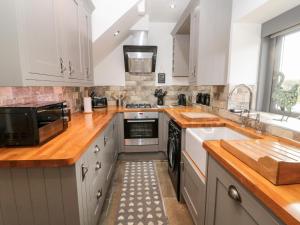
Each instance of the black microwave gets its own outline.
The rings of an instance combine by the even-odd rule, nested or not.
[[[42,144],[48,141],[59,134],[66,130],[68,124],[66,120],[64,120],[64,102],[44,102],[42,103],[34,103],[13,105],[5,106],[0,107],[0,146],[34,146]]]

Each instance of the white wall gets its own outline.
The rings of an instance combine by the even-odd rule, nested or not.
[[[95,9],[92,16],[93,41],[97,39],[100,36],[124,14],[138,2],[140,0],[92,0],[95,6]]]
[[[257,81],[258,70],[259,64],[260,48],[261,42],[261,25],[257,24],[233,23],[231,30],[230,57],[229,55],[229,84],[234,85],[240,84],[242,83],[250,85],[255,85]]]
[[[166,73],[166,84],[162,85],[188,85],[188,78],[172,78],[172,59],[173,39],[170,34],[175,25],[174,23],[149,23],[149,35],[148,44],[158,46],[158,52],[156,68],[156,74],[160,72]],[[98,86],[108,85],[121,86],[125,86],[125,74],[123,52],[123,48],[122,48],[124,44],[130,44],[131,37],[130,37],[121,44],[103,60],[101,62],[94,66],[95,85]]]

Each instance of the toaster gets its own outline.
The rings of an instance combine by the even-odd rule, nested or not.
[[[103,108],[107,107],[108,103],[107,105],[107,98],[105,97],[99,97],[95,96],[93,97],[92,98],[92,107],[95,108]]]

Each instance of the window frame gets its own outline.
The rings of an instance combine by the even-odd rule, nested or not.
[[[297,29],[290,29],[286,31],[283,31],[277,34],[271,35],[270,37],[271,39],[275,38],[275,44],[272,46],[274,54],[273,62],[273,66],[272,71],[270,82],[271,82],[271,91],[269,96],[268,96],[270,100],[269,102],[268,111],[271,113],[283,115],[291,117],[299,117],[300,115],[300,111],[299,113],[293,112],[283,112],[280,110],[276,109],[275,105],[272,99],[272,96],[274,89],[273,79],[275,74],[280,72],[281,59],[282,55],[283,48],[284,43],[283,42],[286,35],[292,34],[298,32],[300,32],[300,27],[295,28]]]

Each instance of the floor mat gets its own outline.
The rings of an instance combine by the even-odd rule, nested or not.
[[[161,196],[160,189],[158,183],[157,176],[154,164],[151,160],[147,162],[126,162],[125,167],[125,172],[123,180],[122,189],[119,208],[116,220],[116,225],[168,225],[167,220]]]

